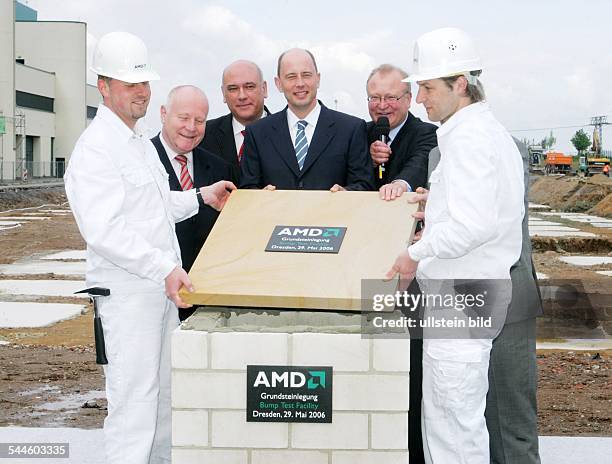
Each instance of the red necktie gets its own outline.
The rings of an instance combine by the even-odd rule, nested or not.
[[[181,164],[180,178],[180,182],[182,190],[188,190],[193,188],[193,183],[187,167],[187,157],[184,155],[178,155],[174,158]]]
[[[240,147],[238,154],[238,162],[240,165],[244,152],[244,138],[246,131],[247,130],[241,130],[241,133],[243,137],[243,141]]]

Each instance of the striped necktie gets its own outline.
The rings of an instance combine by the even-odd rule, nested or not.
[[[297,130],[295,142],[295,148],[296,156],[298,164],[300,170],[302,170],[307,153],[308,149],[308,143],[305,132],[305,129],[308,123],[306,120],[301,120],[297,122]]]
[[[176,155],[175,158],[179,163],[181,167],[180,174],[180,179],[179,179],[182,190],[185,191],[193,188],[193,182],[188,170],[187,163],[187,157],[184,155]]]
[[[246,130],[241,130],[241,133],[243,137],[243,140],[238,153],[238,162],[240,165],[244,152],[244,137],[246,133]]]

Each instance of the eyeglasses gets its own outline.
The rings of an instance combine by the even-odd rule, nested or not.
[[[399,96],[386,96],[382,97],[378,96],[368,96],[367,99],[368,102],[374,104],[379,104],[382,102],[390,103],[391,104],[396,103],[402,98],[406,95],[410,93],[409,92],[405,92]]]

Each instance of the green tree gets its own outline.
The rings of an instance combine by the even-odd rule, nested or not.
[[[555,144],[556,143],[556,139],[553,134],[552,130],[551,130],[549,135],[548,136],[543,138],[541,142],[541,145],[544,151],[552,148]]]
[[[582,129],[579,129],[574,135],[571,139],[571,142],[574,146],[578,152],[580,154],[590,146],[591,142],[589,135]]]

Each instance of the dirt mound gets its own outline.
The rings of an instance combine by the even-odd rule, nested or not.
[[[67,201],[65,194],[64,188],[59,186],[50,187],[21,189],[12,189],[8,188],[0,192],[0,211],[6,211],[4,210],[23,208],[39,206],[43,204],[52,204],[57,205]]]
[[[590,178],[545,176],[540,177],[531,185],[529,198],[532,202],[549,205],[556,210],[570,212],[586,212],[605,217],[612,217],[612,179],[600,174]]]

